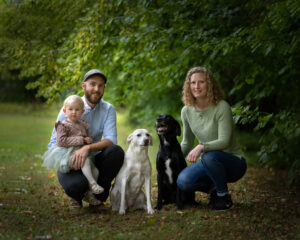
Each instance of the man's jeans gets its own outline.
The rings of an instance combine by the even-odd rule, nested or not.
[[[180,189],[186,191],[199,191],[208,193],[215,185],[217,193],[221,195],[228,192],[227,182],[235,182],[241,178],[245,174],[247,167],[246,162],[244,158],[240,158],[231,154],[221,151],[209,151],[211,152],[201,153],[201,160],[186,167],[179,175],[177,179],[177,184]]]
[[[112,180],[115,178],[121,167],[123,163],[124,157],[124,152],[121,147],[117,145],[113,145],[104,149],[98,154],[95,157],[95,165],[99,171],[98,184],[106,190],[102,193],[94,196],[103,202],[107,199],[109,194]],[[78,201],[82,200],[89,187],[88,182],[86,178],[83,174],[81,170],[76,171],[72,170],[70,172],[66,173],[57,172],[58,176],[58,180],[64,189],[66,194],[72,198]]]

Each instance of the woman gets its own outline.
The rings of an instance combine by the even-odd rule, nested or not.
[[[228,191],[227,183],[237,181],[245,174],[247,166],[241,150],[235,138],[233,131],[233,121],[231,109],[228,103],[224,101],[222,92],[218,84],[211,71],[203,67],[194,67],[188,71],[183,89],[183,102],[185,106],[182,108],[181,115],[183,126],[183,138],[181,143],[181,147],[184,155],[191,164],[180,173],[177,180],[177,184],[179,188],[185,191],[202,191],[210,194],[210,200],[209,204],[216,210],[225,210],[231,208],[233,205],[231,197]],[[194,147],[194,141],[196,137],[198,145]]]

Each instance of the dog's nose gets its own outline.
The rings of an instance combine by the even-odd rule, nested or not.
[[[144,144],[147,145],[149,144],[149,139],[144,139]]]

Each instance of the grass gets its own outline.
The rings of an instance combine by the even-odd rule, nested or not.
[[[72,211],[68,209],[69,199],[64,193],[57,180],[55,171],[50,171],[41,167],[42,160],[41,156],[46,149],[57,112],[57,108],[48,109],[43,107],[28,105],[18,106],[14,105],[0,104],[0,117],[1,121],[0,132],[0,239],[165,239],[276,239],[300,239],[299,226],[299,186],[289,186],[285,184],[286,172],[267,168],[262,168],[251,165],[243,179],[236,183],[229,186],[235,206],[232,210],[221,212],[212,211],[207,205],[208,198],[206,194],[197,193],[197,200],[202,203],[195,207],[188,207],[182,211],[178,211],[174,205],[165,206],[161,211],[149,216],[143,211],[130,210],[125,216],[121,216],[111,211],[108,200],[101,209],[91,209],[85,203],[83,209]],[[126,150],[126,138],[133,129],[126,119],[126,113],[118,112],[118,135],[119,144]],[[157,192],[155,162],[155,156],[158,149],[158,141],[153,127],[150,131],[154,138],[154,146],[150,148],[149,155],[153,165],[152,182],[152,201],[155,206]]]

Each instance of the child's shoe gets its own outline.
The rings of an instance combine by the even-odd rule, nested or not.
[[[95,183],[90,184],[90,189],[93,194],[99,194],[103,192],[104,192],[104,188],[99,185],[95,182]]]

